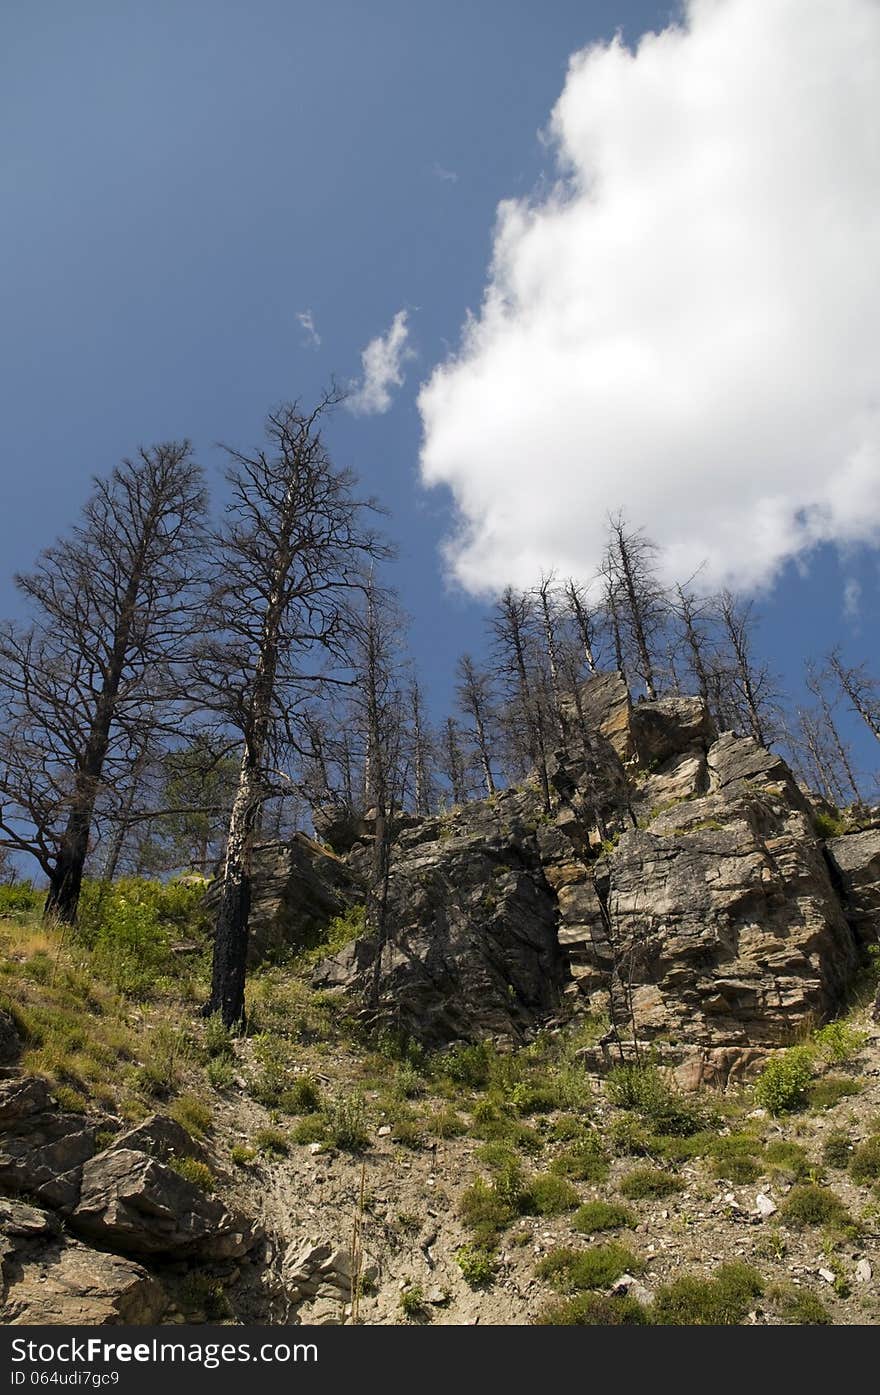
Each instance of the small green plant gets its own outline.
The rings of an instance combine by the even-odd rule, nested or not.
[[[469,1044],[457,1043],[437,1059],[437,1070],[455,1083],[477,1089],[484,1087],[489,1082],[492,1053],[485,1043]]]
[[[215,1179],[211,1169],[204,1163],[194,1158],[171,1156],[168,1165],[181,1176],[205,1192],[212,1192],[215,1186]]]
[[[426,1121],[428,1130],[432,1134],[440,1138],[446,1139],[462,1135],[467,1132],[467,1123],[458,1112],[451,1107],[437,1109]]]
[[[682,1186],[681,1180],[674,1175],[657,1168],[637,1168],[624,1177],[619,1186],[621,1194],[631,1200],[664,1198],[680,1190]]]
[[[234,1165],[241,1167],[247,1167],[254,1161],[257,1155],[255,1149],[242,1144],[234,1144],[230,1151],[230,1156]]]
[[[813,1078],[811,1051],[806,1047],[797,1045],[774,1057],[763,1070],[755,1086],[755,1098],[758,1104],[766,1108],[774,1115],[789,1113],[803,1107],[807,1101],[807,1091]]]
[[[306,1145],[316,1143],[323,1143],[327,1141],[327,1121],[323,1114],[306,1115],[299,1119],[294,1126],[292,1132],[293,1139],[297,1144]]]
[[[659,1325],[707,1326],[736,1325],[743,1321],[753,1300],[762,1294],[764,1285],[761,1275],[751,1267],[739,1261],[720,1266],[713,1278],[703,1279],[685,1275],[659,1289],[652,1307],[652,1320]]]
[[[789,1325],[827,1325],[832,1323],[832,1319],[826,1307],[817,1296],[810,1291],[789,1284],[779,1283],[767,1289],[766,1298],[768,1303],[782,1323]]]
[[[15,917],[38,911],[42,908],[46,894],[35,889],[30,881],[0,884],[0,918]]]
[[[322,1100],[320,1088],[317,1081],[310,1075],[296,1077],[289,1087],[281,1093],[278,1103],[283,1112],[292,1115],[306,1115],[316,1113],[321,1109]]]
[[[586,1181],[599,1182],[605,1180],[608,1174],[608,1162],[598,1134],[593,1131],[585,1134],[556,1157],[551,1164],[551,1171],[578,1181]]]
[[[785,1224],[797,1230],[811,1227],[827,1227],[834,1230],[850,1230],[853,1226],[853,1220],[843,1201],[829,1188],[810,1182],[795,1185],[785,1199],[779,1211]]]
[[[592,1293],[581,1293],[567,1300],[547,1304],[535,1320],[536,1325],[570,1326],[593,1325],[605,1327],[615,1325],[644,1325],[651,1320],[643,1306],[629,1294],[611,1295]]]
[[[848,1135],[841,1131],[835,1131],[828,1135],[823,1145],[822,1154],[822,1159],[825,1165],[836,1170],[844,1170],[849,1166],[850,1160],[853,1155],[853,1146]]]
[[[816,834],[819,838],[824,840],[839,837],[847,831],[848,821],[838,812],[833,812],[822,810],[815,810],[813,816],[813,822]]]
[[[493,1282],[497,1271],[497,1260],[491,1250],[479,1245],[464,1245],[457,1250],[455,1258],[467,1283],[473,1288],[486,1288]]]
[[[563,1293],[610,1287],[624,1272],[639,1273],[644,1266],[637,1256],[626,1247],[615,1242],[608,1242],[583,1250],[562,1247],[549,1251],[539,1263],[536,1270],[539,1277],[547,1279]]]
[[[235,1076],[233,1061],[227,1057],[219,1056],[209,1060],[206,1069],[206,1074],[209,1082],[215,1090],[222,1091],[230,1088],[234,1082]]]
[[[633,1227],[636,1223],[636,1217],[626,1206],[601,1200],[593,1200],[582,1205],[575,1214],[572,1221],[573,1228],[579,1232],[588,1234]]]
[[[573,1209],[578,1206],[580,1198],[572,1183],[565,1178],[554,1173],[549,1172],[533,1176],[529,1181],[524,1194],[523,1208],[534,1214],[543,1215],[556,1215]]]
[[[410,1322],[425,1321],[430,1318],[430,1311],[421,1285],[417,1283],[412,1283],[400,1294],[400,1308],[406,1320]]]
[[[331,1142],[337,1147],[345,1151],[356,1153],[364,1151],[369,1146],[370,1136],[367,1128],[365,1103],[361,1095],[340,1095],[326,1109],[327,1132]]]
[[[210,1131],[212,1123],[212,1112],[210,1106],[193,1093],[187,1093],[181,1095],[173,1102],[168,1111],[171,1117],[195,1137],[202,1138]]]
[[[810,1109],[820,1112],[833,1108],[841,1099],[857,1095],[863,1089],[862,1082],[845,1077],[829,1075],[813,1081],[807,1090],[807,1101]]]
[[[289,1143],[287,1135],[277,1127],[271,1126],[266,1126],[259,1129],[254,1136],[254,1143],[258,1152],[276,1156],[286,1156],[289,1151]]]
[[[778,1174],[790,1181],[799,1181],[808,1177],[811,1170],[810,1160],[804,1148],[789,1140],[777,1139],[768,1143],[765,1149],[764,1158],[770,1173]]]
[[[498,1237],[512,1222],[518,1213],[519,1194],[511,1202],[507,1188],[499,1189],[496,1183],[490,1184],[478,1177],[463,1193],[459,1207],[459,1213],[464,1223],[472,1232],[476,1243],[485,1248],[492,1248],[497,1242]]]
[[[880,1134],[875,1134],[856,1148],[849,1162],[849,1168],[850,1174],[854,1181],[864,1184],[880,1181]]]
[[[204,1035],[204,1048],[209,1058],[230,1058],[235,1055],[230,1032],[224,1023],[220,1013],[214,1013],[206,1019]]]
[[[609,1098],[619,1107],[636,1113],[655,1133],[686,1137],[706,1128],[706,1115],[704,1110],[668,1084],[656,1066],[629,1063],[614,1068],[608,1075],[606,1086]]]
[[[838,1019],[827,1024],[813,1033],[813,1041],[821,1057],[831,1064],[843,1064],[849,1061],[861,1051],[868,1039],[868,1034],[843,1020]]]

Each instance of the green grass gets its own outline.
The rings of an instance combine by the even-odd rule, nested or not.
[[[790,1284],[780,1283],[767,1288],[766,1300],[777,1317],[786,1325],[830,1325],[833,1320],[826,1307],[817,1296],[810,1291]]]
[[[638,1273],[645,1267],[641,1260],[628,1248],[616,1242],[608,1242],[582,1250],[562,1247],[549,1251],[538,1264],[536,1270],[537,1276],[546,1279],[563,1294],[609,1287],[625,1272]]]
[[[567,1178],[549,1172],[533,1176],[528,1182],[524,1195],[523,1208],[533,1214],[548,1216],[555,1215],[572,1210],[578,1206],[580,1199],[578,1192]]]
[[[572,1220],[573,1229],[588,1234],[633,1227],[637,1222],[635,1215],[625,1206],[601,1200],[593,1200],[582,1205],[577,1211]]]
[[[777,1139],[768,1143],[764,1152],[764,1160],[770,1173],[780,1175],[786,1180],[801,1181],[809,1177],[812,1167],[810,1159],[804,1148],[792,1141],[781,1139]]]
[[[598,1134],[591,1132],[586,1134],[560,1153],[551,1163],[551,1171],[576,1181],[602,1182],[607,1178],[609,1169],[608,1161]]]
[[[210,1168],[204,1163],[190,1157],[178,1157],[174,1156],[169,1159],[168,1165],[181,1176],[207,1193],[213,1192],[215,1186],[215,1178]]]
[[[554,1302],[545,1306],[535,1320],[535,1325],[569,1326],[594,1325],[603,1327],[617,1325],[642,1325],[648,1323],[650,1319],[644,1307],[629,1294],[609,1295],[593,1293],[582,1293],[563,1301]]]
[[[665,1198],[682,1189],[682,1184],[679,1178],[667,1172],[654,1168],[637,1168],[624,1177],[619,1186],[619,1192],[629,1200]]]
[[[477,1245],[464,1245],[456,1251],[455,1258],[465,1280],[473,1289],[487,1288],[493,1281],[497,1272],[497,1260],[490,1249]]]
[[[842,1200],[827,1187],[811,1182],[795,1185],[785,1198],[780,1208],[780,1215],[784,1223],[794,1229],[824,1227],[839,1231],[848,1231],[854,1227],[853,1219]]]
[[[856,1148],[849,1162],[849,1168],[850,1174],[854,1181],[864,1184],[873,1183],[880,1180],[880,1134],[875,1134]]]
[[[651,1308],[651,1320],[658,1325],[705,1326],[737,1325],[745,1319],[754,1300],[762,1295],[764,1284],[761,1275],[750,1266],[737,1262],[721,1265],[713,1277],[707,1279],[684,1275],[659,1289]]]
[[[196,1138],[203,1138],[212,1128],[212,1111],[209,1105],[193,1093],[185,1093],[176,1098],[169,1108],[168,1112],[172,1118]]]
[[[254,1145],[259,1153],[264,1153],[273,1156],[286,1156],[289,1152],[289,1140],[287,1135],[279,1129],[273,1126],[266,1126],[259,1129],[254,1136]]]
[[[657,1067],[650,1065],[626,1064],[614,1068],[607,1077],[606,1088],[609,1099],[620,1108],[635,1112],[654,1133],[686,1137],[704,1129],[707,1122],[706,1110],[670,1086]]]

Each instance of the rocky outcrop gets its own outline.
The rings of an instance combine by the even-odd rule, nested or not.
[[[34,1076],[23,1076],[0,1082],[0,1187],[11,1193],[24,1193],[54,1208],[71,1208],[78,1198],[80,1167],[98,1148],[96,1137],[101,1122],[59,1109],[45,1080]]]
[[[838,883],[843,909],[860,942],[865,945],[876,945],[880,940],[880,825],[874,827],[842,835],[829,841],[827,846],[833,873]]]
[[[229,1211],[220,1199],[207,1196],[202,1189],[156,1158],[130,1148],[111,1147],[96,1155],[83,1167],[79,1200],[69,1219],[70,1227],[79,1235],[126,1254],[162,1256],[198,1256],[206,1258],[232,1258],[244,1255],[256,1242],[258,1234],[253,1224]]]
[[[400,835],[395,845],[387,902],[388,937],[377,972],[375,941],[364,937],[320,964],[314,980],[317,987],[347,991],[367,1001],[378,982],[380,1009],[390,1022],[432,1044],[493,1033],[515,1035],[555,1009],[568,971],[557,939],[555,899],[543,873],[536,838],[541,807],[533,791],[504,793],[456,813],[422,821]]]
[[[81,1326],[154,1324],[161,1320],[168,1304],[161,1284],[141,1266],[119,1256],[96,1251],[74,1241],[53,1240],[50,1244],[20,1241],[3,1259],[4,1299],[0,1312],[0,1319],[6,1325],[70,1325]]]
[[[290,842],[261,844],[255,851],[251,888],[251,911],[249,923],[249,963],[253,964],[289,955],[315,944],[330,920],[364,900],[364,892],[356,876],[339,856],[302,833],[297,833]],[[214,884],[206,894],[206,905],[214,909],[219,895],[219,884]]]

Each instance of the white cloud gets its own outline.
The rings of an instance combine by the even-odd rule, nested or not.
[[[321,337],[316,328],[311,308],[298,312],[296,317],[306,336],[302,342],[304,347],[318,348],[321,344]]]
[[[386,334],[372,339],[361,354],[363,372],[361,382],[345,403],[349,410],[360,415],[381,414],[389,410],[392,399],[392,389],[401,387],[404,381],[403,363],[415,356],[408,342],[409,331],[407,310],[401,310],[396,313]]]
[[[457,183],[459,177],[457,173],[442,166],[439,162],[435,162],[433,168],[433,173],[436,178],[443,182]]]
[[[880,5],[874,0],[691,0],[681,24],[643,38],[633,53],[618,40],[576,53],[549,125],[560,177],[551,191],[499,205],[489,283],[480,312],[466,323],[460,352],[437,368],[419,392],[424,431],[421,466],[424,482],[451,487],[460,520],[447,554],[455,576],[474,593],[533,581],[543,568],[587,574],[601,552],[606,514],[619,508],[664,545],[670,575],[690,575],[704,558],[703,581],[754,587],[770,582],[782,564],[822,540],[850,543],[880,540]]]

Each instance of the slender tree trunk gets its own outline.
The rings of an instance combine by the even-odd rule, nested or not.
[[[633,626],[633,630],[645,685],[646,695],[649,700],[656,700],[656,691],[653,670],[642,618],[641,606],[637,592],[628,550],[622,530],[615,530],[617,541],[617,549]]]

